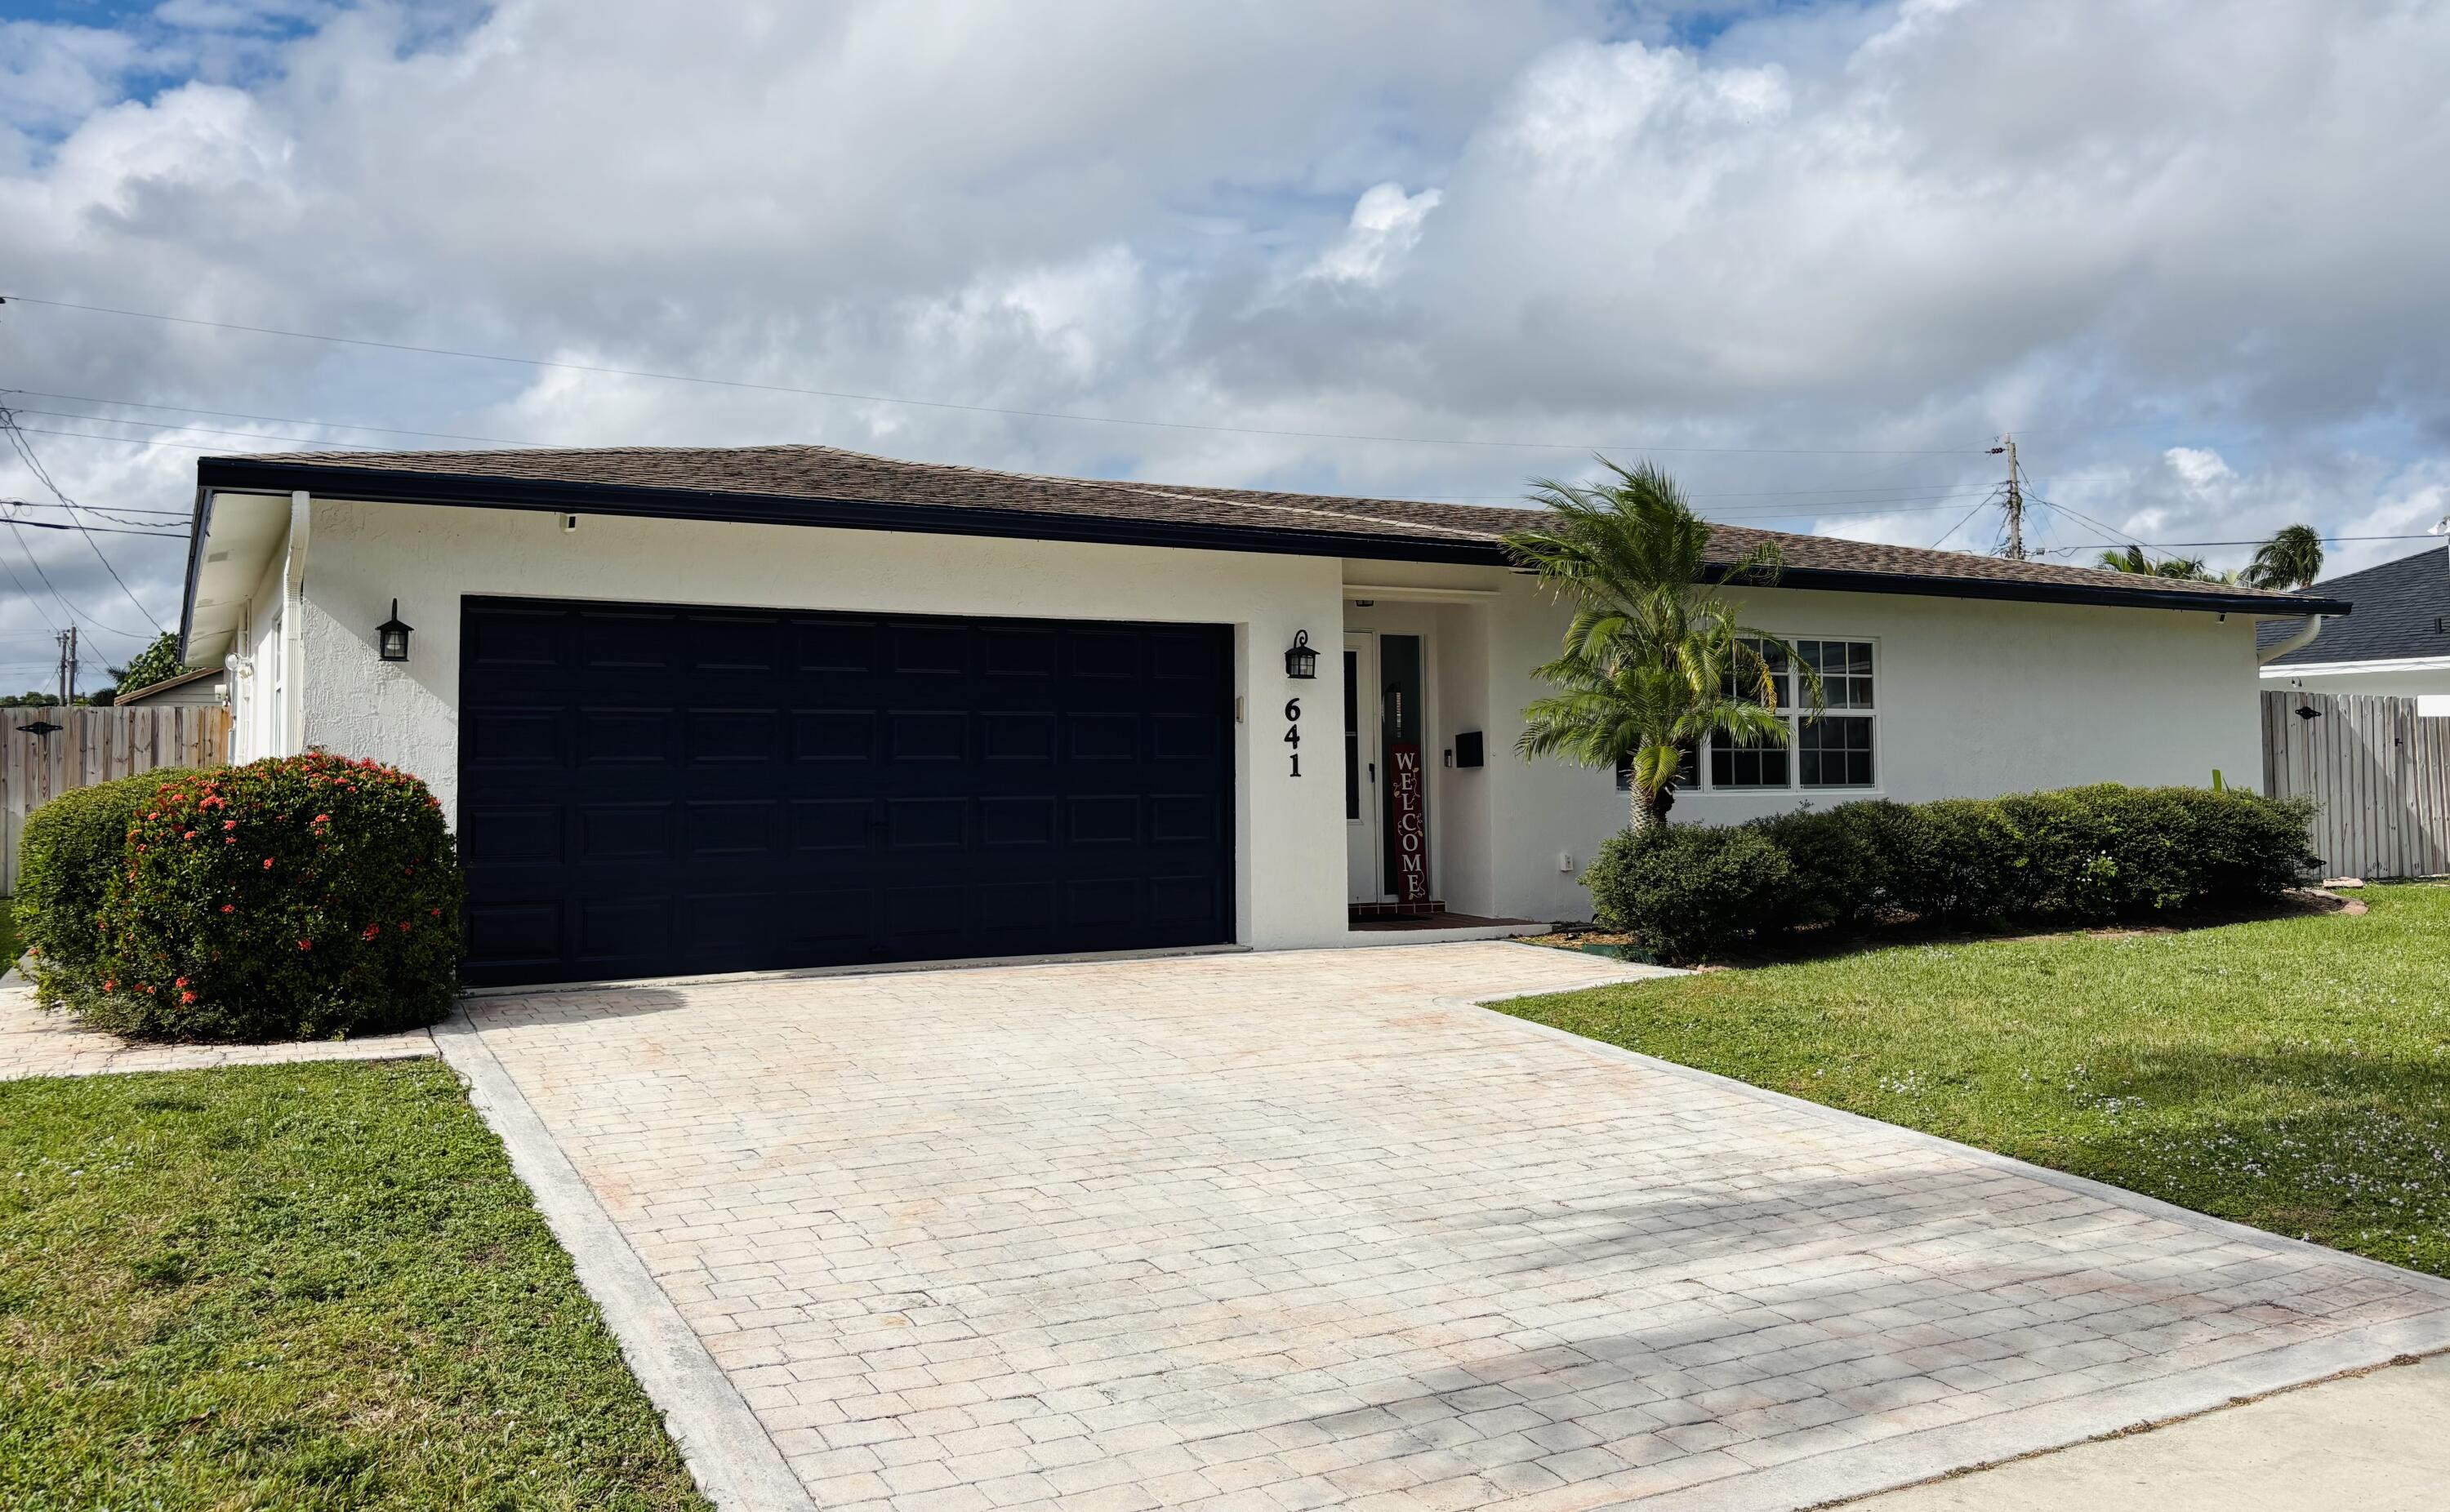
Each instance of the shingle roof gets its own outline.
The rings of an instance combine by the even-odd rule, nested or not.
[[[2430,547],[2421,552],[2316,584],[2313,592],[2353,604],[2353,618],[2326,626],[2315,642],[2268,665],[2276,667],[2450,656],[2450,563],[2442,547]],[[2289,626],[2276,624],[2260,627],[2260,640],[2267,646],[2290,632]]]
[[[1132,530],[1118,539],[1239,542],[1242,549],[1499,562],[1498,538],[1527,517],[1521,508],[1060,477],[902,460],[817,446],[780,445],[717,449],[636,447],[471,452],[317,453],[204,458],[199,482],[213,489],[309,488],[335,494],[583,510],[619,494],[635,513],[862,524],[873,528],[1094,537],[1097,523]],[[1732,563],[1765,542],[1779,547],[1787,586],[2153,605],[2252,612],[2303,612],[2291,595],[2055,564],[1714,525],[1713,556]],[[765,501],[754,514],[720,507],[726,501]],[[855,520],[829,514],[846,504],[866,510]]]

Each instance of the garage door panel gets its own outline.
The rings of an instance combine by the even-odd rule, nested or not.
[[[969,727],[972,716],[964,709],[943,710],[897,710],[888,719],[888,750],[892,761],[962,763],[967,755]]]
[[[871,799],[799,799],[790,804],[789,837],[794,851],[851,853],[864,852],[872,844],[878,806]]]
[[[1073,846],[1093,847],[1134,846],[1139,840],[1140,798],[1137,795],[1079,795],[1065,800],[1066,840]]]
[[[843,708],[796,709],[792,715],[792,755],[797,761],[834,764],[870,762],[876,755],[878,717],[874,710]]]
[[[686,717],[689,757],[693,766],[775,762],[781,753],[779,710],[701,708],[688,710]]]
[[[880,627],[872,621],[844,619],[825,622],[797,621],[791,628],[792,668],[799,674],[846,674],[864,678],[872,674],[878,666]]]
[[[1060,632],[1054,630],[1001,626],[982,629],[978,633],[982,671],[990,679],[1012,678],[1045,680],[1057,674],[1060,653]]]
[[[900,617],[473,599],[463,609],[461,787],[472,981],[501,983],[1222,941],[1231,938],[1231,635],[1227,628]]]
[[[518,766],[542,768],[557,766],[563,762],[563,718],[559,710],[529,709],[496,709],[483,711],[462,720],[463,740],[468,760],[476,765]]]
[[[783,824],[785,804],[775,799],[692,800],[684,805],[682,833],[687,854],[692,858],[734,858],[765,855],[777,849],[788,836]]]
[[[889,669],[897,675],[945,678],[965,676],[970,669],[971,632],[967,625],[950,624],[901,623],[889,630]]]
[[[891,799],[885,804],[886,846],[893,851],[958,851],[967,848],[970,801],[962,797]]]
[[[577,808],[577,859],[592,863],[634,863],[671,858],[672,848],[674,804],[651,801],[627,804],[595,804]]]
[[[578,756],[582,763],[593,765],[667,765],[671,760],[677,720],[671,708],[583,708],[577,712]]]
[[[577,906],[576,957],[581,965],[603,967],[632,960],[653,960],[669,958],[672,940],[672,900],[669,895],[584,901]]]
[[[981,798],[977,803],[980,845],[988,850],[1049,849],[1057,843],[1058,801],[1051,796]]]
[[[556,901],[471,902],[466,912],[470,958],[515,969],[559,960],[566,947],[562,935],[562,904]],[[551,976],[531,976],[515,979],[551,980]]]
[[[564,809],[555,803],[537,803],[522,804],[464,805],[460,852],[463,863],[471,867],[493,864],[558,863],[563,858]]]

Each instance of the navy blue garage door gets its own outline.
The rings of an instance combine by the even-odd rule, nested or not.
[[[468,599],[462,611],[460,838],[469,884],[467,979],[503,984],[1000,955],[1192,945],[1232,938],[1231,640],[1228,627],[789,613],[741,610]]]

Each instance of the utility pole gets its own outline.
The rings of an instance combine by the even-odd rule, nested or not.
[[[72,623],[67,631],[65,695],[63,701],[64,706],[72,705],[76,687],[78,659],[78,629]]]
[[[2028,555],[2023,537],[2024,500],[2015,441],[2012,436],[2002,436],[2000,445],[1990,449],[1991,455],[2005,455],[2008,460],[2005,501],[2007,539],[2001,554],[2012,560],[2026,560]]]

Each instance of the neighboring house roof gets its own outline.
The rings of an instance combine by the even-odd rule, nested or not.
[[[187,671],[139,688],[125,690],[114,696],[114,706],[124,707],[144,702],[207,679],[224,675],[224,669],[217,667],[206,667]]]
[[[2401,559],[2315,584],[2311,595],[2350,602],[2354,607],[2354,617],[2337,624],[2326,624],[2314,643],[2266,664],[2270,668],[2418,659],[2437,659],[2450,655],[2450,554],[2438,546]],[[2260,643],[2270,646],[2292,632],[2293,627],[2278,623],[2259,627]]]
[[[312,492],[360,499],[1316,554],[1505,565],[1498,536],[1535,517],[1519,508],[1057,477],[898,460],[818,446],[783,445],[722,449],[650,448],[273,455],[204,458],[199,464],[200,489],[257,493]],[[1782,552],[1782,587],[2118,605],[2257,613],[2306,613],[2313,606],[2294,595],[2062,565],[1713,525],[1713,557],[1731,563],[1766,542]]]

